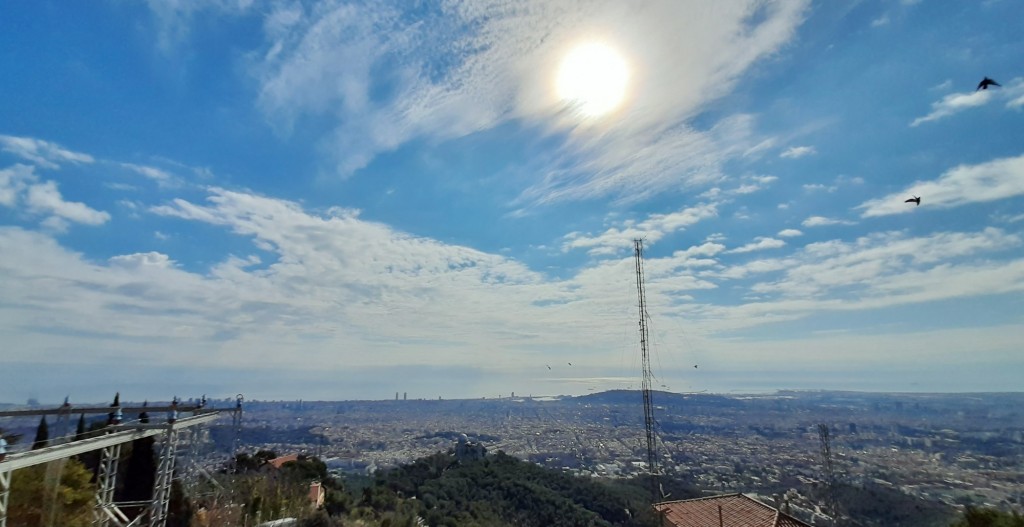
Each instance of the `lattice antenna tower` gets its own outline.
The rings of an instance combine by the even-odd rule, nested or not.
[[[831,440],[829,428],[827,424],[822,423],[818,425],[818,432],[826,486],[826,499],[828,508],[833,520],[833,526],[837,523],[839,515],[838,505],[836,497],[836,481],[831,450]]]
[[[657,481],[659,472],[656,451],[655,423],[651,393],[652,379],[649,348],[650,343],[643,263],[643,239],[634,239],[636,277],[638,296],[639,326],[642,363],[642,388],[644,411],[645,434],[648,466],[652,487],[652,493],[656,499],[660,498],[659,486]]]

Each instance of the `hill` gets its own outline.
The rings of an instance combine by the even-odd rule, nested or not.
[[[363,490],[363,503],[377,510],[395,510],[415,502],[416,513],[432,526],[504,525],[529,526],[638,526],[654,525],[649,488],[643,480],[605,481],[579,477],[559,471],[549,470],[499,452],[481,460],[459,463],[451,453],[440,453],[380,474],[373,485]],[[697,496],[692,489],[680,486],[666,490],[680,497]]]

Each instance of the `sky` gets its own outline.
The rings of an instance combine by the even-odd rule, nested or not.
[[[0,23],[0,401],[100,401],[119,391],[128,400],[244,394],[249,399],[385,399],[404,391],[411,399],[571,394],[640,386],[639,316],[633,240],[642,238],[654,387],[679,392],[749,393],[788,389],[969,392],[1022,390],[1024,357],[1024,41],[1018,36],[1024,5],[1013,1],[612,1],[534,0],[340,1],[241,0],[40,2],[7,3]],[[986,75],[1001,85],[975,90]]]

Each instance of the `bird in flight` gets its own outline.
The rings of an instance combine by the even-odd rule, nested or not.
[[[981,90],[986,90],[990,86],[1002,86],[992,79],[987,77],[984,77],[977,87],[976,91]]]
[[[572,366],[572,363],[570,362],[567,363],[569,364],[567,365]]]
[[[697,369],[698,367],[698,365],[694,365],[694,368]]]
[[[545,366],[547,366],[549,370],[551,369],[551,365],[549,364],[545,364]]]
[[[920,205],[921,198],[917,196],[913,196],[915,197],[905,200],[905,203],[915,203],[917,207],[918,206]]]

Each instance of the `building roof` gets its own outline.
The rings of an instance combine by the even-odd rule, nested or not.
[[[294,461],[298,461],[298,454],[289,454],[268,460],[267,464],[271,466],[276,469],[280,469],[282,465],[288,462]]]
[[[741,494],[730,494],[703,498],[657,503],[654,508],[663,515],[664,525],[676,527],[810,527],[808,524],[779,511],[774,508]]]

